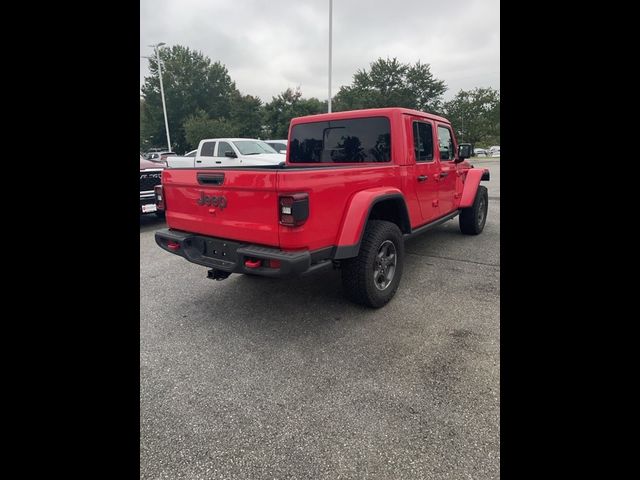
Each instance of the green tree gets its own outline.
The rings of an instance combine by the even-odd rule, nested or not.
[[[239,91],[235,91],[231,97],[230,114],[230,121],[233,125],[236,132],[236,136],[241,137],[245,137],[256,138],[260,136],[262,125],[262,101],[257,97],[249,95],[241,95]]]
[[[144,112],[145,104],[144,99],[140,96],[140,151],[143,152],[147,151],[151,147],[150,140],[146,133],[147,127],[146,125]]]
[[[177,45],[170,48],[161,49],[162,73],[169,127],[174,150],[181,152],[188,150],[184,125],[186,119],[198,110],[202,110],[211,118],[219,118],[228,119],[231,113],[232,96],[236,89],[225,66],[218,62],[212,63],[210,59],[201,53],[182,46]],[[144,101],[142,105],[141,136],[155,146],[166,146],[166,137],[157,62],[154,56],[149,61],[150,76],[146,77],[141,90]]]
[[[274,139],[287,138],[291,119],[297,117],[327,112],[327,101],[323,102],[314,97],[306,99],[302,99],[302,93],[298,87],[295,91],[288,87],[284,92],[275,97],[272,97],[272,101],[264,105],[264,135]]]
[[[459,140],[483,147],[500,144],[500,92],[491,88],[476,88],[468,91],[460,90],[453,99],[444,104],[445,115],[453,124],[457,132]]]
[[[400,63],[395,56],[392,60],[380,58],[370,64],[370,70],[360,69],[353,75],[353,83],[348,86],[342,86],[334,98],[332,105],[334,111],[340,111],[366,108],[389,107],[403,107],[435,113],[440,112],[442,107],[442,96],[447,89],[444,81],[436,79],[431,72],[429,64],[424,64],[419,61],[413,65]]]
[[[237,126],[231,121],[223,118],[215,119],[211,119],[205,111],[201,110],[197,110],[195,114],[191,115],[184,123],[184,127],[186,140],[189,149],[193,149],[197,148],[200,141],[207,138],[232,137],[236,137],[241,136]]]

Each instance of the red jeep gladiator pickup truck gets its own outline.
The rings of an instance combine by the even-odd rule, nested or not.
[[[393,297],[401,279],[405,254],[404,239],[416,235],[459,215],[460,228],[463,234],[477,235],[484,229],[488,205],[487,188],[479,185],[481,180],[489,180],[489,170],[472,167],[465,159],[471,156],[471,144],[458,145],[450,122],[443,117],[403,108],[382,108],[331,113],[295,118],[291,120],[285,166],[224,168],[172,168],[163,170],[161,186],[156,187],[156,202],[165,211],[168,228],[157,231],[155,237],[159,246],[194,263],[209,267],[208,277],[217,280],[239,273],[278,277],[307,274],[326,268],[340,267],[344,291],[352,301],[373,307],[381,307]]]

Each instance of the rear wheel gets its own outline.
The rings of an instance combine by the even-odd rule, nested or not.
[[[487,188],[483,186],[479,186],[476,195],[476,197],[472,206],[461,210],[459,221],[460,229],[463,234],[472,235],[476,235],[482,232],[485,226],[488,209],[488,193]]]
[[[396,224],[386,221],[372,220],[368,222],[364,233],[358,256],[342,262],[342,276],[343,286],[346,296],[354,302],[376,308],[384,306],[396,293],[403,272],[404,252],[404,244],[401,231]]]

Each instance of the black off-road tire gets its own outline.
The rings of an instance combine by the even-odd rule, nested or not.
[[[404,242],[401,231],[396,224],[387,221],[375,220],[370,220],[367,225],[361,243],[358,256],[354,258],[343,260],[341,264],[343,288],[347,297],[354,302],[370,307],[379,308],[389,302],[396,292],[402,276],[404,260]],[[386,267],[378,277],[382,282],[376,280],[374,274],[381,258],[391,258],[383,253],[383,257],[378,257],[382,247],[389,253],[391,249],[390,242],[395,250],[396,259],[393,272],[389,274],[391,264]],[[379,288],[387,284],[383,289]],[[387,278],[390,274],[392,278]]]
[[[480,234],[483,230],[485,225],[488,211],[488,193],[487,188],[479,185],[473,205],[470,207],[462,209],[459,218],[460,229],[463,234],[472,235]]]

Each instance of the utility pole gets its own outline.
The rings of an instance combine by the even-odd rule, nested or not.
[[[162,42],[154,45],[150,45],[155,51],[158,67],[160,86],[164,117],[166,131],[168,150],[169,152],[172,151],[169,130],[165,99],[162,76],[161,66],[161,62],[159,54],[159,47],[160,47],[166,44]]]

